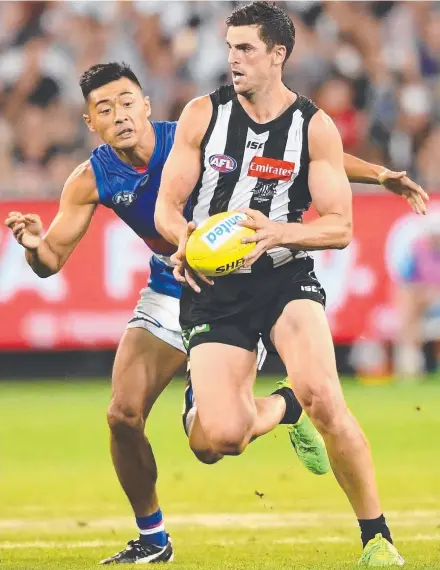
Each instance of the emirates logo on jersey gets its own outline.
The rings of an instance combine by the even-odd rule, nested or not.
[[[295,167],[295,163],[271,158],[255,156],[250,163],[248,171],[248,176],[250,176],[262,179],[272,180],[289,181],[293,176]]]
[[[233,171],[237,168],[237,162],[233,158],[226,155],[221,154],[218,154],[210,156],[209,161],[210,166],[215,170],[221,173],[229,173]]]

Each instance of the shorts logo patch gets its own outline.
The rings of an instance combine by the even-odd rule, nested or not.
[[[182,331],[182,338],[185,349],[188,349],[191,340],[194,335],[210,331],[210,325],[208,324],[201,324],[203,325],[198,325],[194,327],[191,329],[189,329]]]
[[[290,181],[294,175],[295,163],[271,158],[255,156],[250,163],[248,171],[248,176],[269,180]]]
[[[205,233],[201,237],[202,241],[212,250],[216,250],[229,240],[234,234],[241,230],[241,226],[237,226],[237,221],[247,219],[246,214],[237,213],[225,219],[213,226]]]
[[[113,196],[112,200],[115,205],[122,205],[126,207],[130,206],[137,198],[137,195],[135,191],[131,191],[125,190],[127,191],[121,191],[117,193]]]
[[[203,325],[198,325],[192,328],[190,332],[190,337],[194,336],[196,334],[210,331],[210,325],[208,324],[201,324]]]
[[[303,292],[307,292],[320,293],[320,292],[317,286],[313,285],[303,285],[302,284],[301,289]]]
[[[209,157],[209,163],[212,168],[218,172],[223,173],[229,173],[234,171],[237,167],[237,162],[233,158],[226,155],[221,154],[217,154]]]

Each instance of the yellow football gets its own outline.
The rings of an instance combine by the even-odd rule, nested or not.
[[[219,213],[207,219],[191,234],[186,247],[186,257],[189,265],[195,270],[209,277],[223,276],[231,273],[244,264],[243,257],[254,249],[255,243],[242,244],[241,239],[256,234],[254,230],[238,225],[237,222],[248,218],[242,213],[233,211]]]

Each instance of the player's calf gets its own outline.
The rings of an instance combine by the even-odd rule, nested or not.
[[[322,435],[329,434],[334,434],[341,429],[343,429],[344,422],[347,412],[347,408],[340,395],[336,395],[331,386],[331,380],[327,381],[319,377],[315,382],[311,379],[309,384],[303,387],[299,390],[301,395],[302,407]],[[339,382],[336,378],[335,382]]]
[[[315,387],[310,387],[303,392],[303,405],[304,409],[322,436],[326,439],[330,438],[334,439],[351,440],[351,449],[357,452],[369,451],[369,445],[358,423],[347,408],[345,401],[340,390],[333,390],[330,385],[330,382],[321,381],[320,383],[316,382]]]

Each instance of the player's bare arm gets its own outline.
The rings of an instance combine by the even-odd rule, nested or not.
[[[178,245],[182,234],[186,230],[187,223],[183,214],[184,209],[192,191],[196,185],[201,172],[201,143],[210,121],[212,113],[212,104],[208,95],[190,102],[185,108],[178,122],[173,146],[163,170],[155,211],[155,222],[157,230],[170,242]]]
[[[183,214],[185,206],[201,174],[201,146],[202,140],[208,128],[212,113],[212,104],[208,95],[190,102],[185,108],[178,122],[173,147],[164,167],[155,210],[155,224],[157,229],[166,240],[178,246],[178,250],[171,258],[176,266],[174,273],[177,280],[182,283],[186,282],[196,290],[200,290],[187,268],[185,262],[185,250],[187,241],[195,226],[192,222],[188,224]],[[206,278],[201,277],[204,281],[209,282]]]
[[[277,246],[282,246],[297,250],[343,249],[350,243],[352,234],[352,194],[348,179],[344,169],[344,160],[342,142],[338,131],[332,120],[319,110],[311,119],[309,127],[309,142],[310,162],[308,183],[313,205],[319,214],[319,218],[308,223],[293,223],[273,222],[260,212],[249,209],[243,209],[250,219],[238,223],[256,230],[256,235],[243,239],[243,243],[257,242],[255,249],[244,258],[246,266],[251,265],[267,250]]]
[[[66,181],[60,201],[59,211],[52,222],[47,233],[43,237],[43,226],[38,214],[23,214],[19,212],[11,212],[5,222],[12,231],[16,240],[26,249],[26,260],[36,274],[43,278],[48,277],[58,272],[63,266],[87,230],[98,202],[98,193],[91,165],[88,161],[79,166]]]
[[[406,171],[396,172],[382,166],[370,163],[346,153],[344,155],[344,167],[347,175],[350,182],[357,182],[365,184],[379,184],[388,190],[406,199],[415,213],[420,214],[426,214],[426,202],[430,199],[422,187],[408,177]]]

